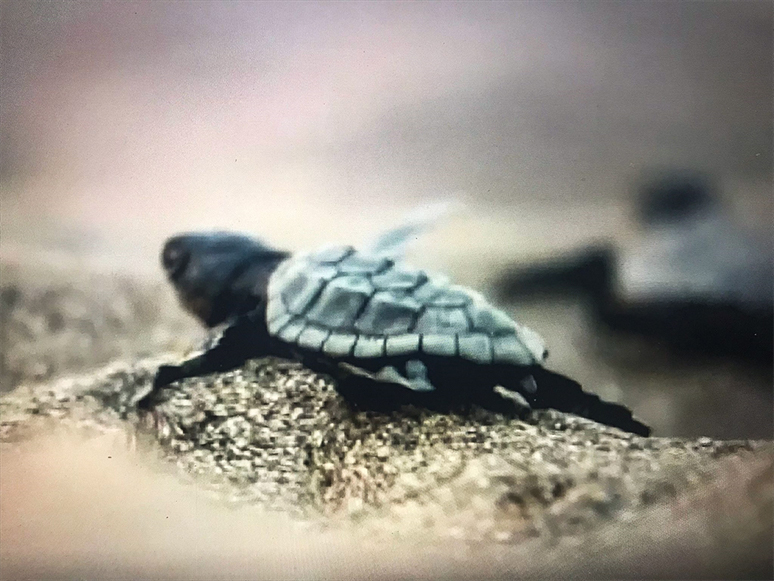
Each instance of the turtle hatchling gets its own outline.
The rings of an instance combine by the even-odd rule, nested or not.
[[[161,388],[181,378],[234,369],[251,358],[271,355],[299,360],[308,367],[334,376],[339,393],[357,405],[382,405],[389,401],[441,407],[474,404],[497,411],[517,410],[527,404],[532,408],[550,408],[572,413],[640,435],[649,435],[649,428],[633,418],[630,410],[583,391],[579,383],[542,367],[548,353],[539,334],[516,322],[473,290],[450,283],[446,278],[410,267],[401,261],[406,246],[434,218],[423,215],[383,234],[363,250],[348,246],[328,246],[306,253],[293,254],[273,248],[250,236],[223,232],[181,234],[165,242],[160,260],[184,307],[210,328],[224,324],[225,329],[202,353],[177,365],[160,366],[151,392],[139,402],[141,407],[153,406]]]

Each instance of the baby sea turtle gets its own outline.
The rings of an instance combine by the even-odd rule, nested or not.
[[[628,244],[603,241],[541,262],[509,270],[499,285],[502,296],[513,299],[559,293],[586,297],[594,320],[614,330],[636,334],[670,348],[672,352],[694,353],[712,357],[727,356],[770,364],[774,355],[774,258],[771,240],[757,235],[736,221],[713,188],[709,179],[696,172],[672,171],[644,179],[633,208],[639,235]]]
[[[637,434],[649,435],[648,427],[632,418],[630,410],[583,391],[577,382],[542,368],[547,352],[539,336],[487,302],[481,293],[450,283],[446,278],[408,267],[398,260],[406,243],[422,227],[412,223],[386,233],[367,249],[359,250],[350,246],[328,246],[309,253],[291,255],[247,236],[225,232],[182,234],[168,239],[162,253],[162,263],[184,307],[210,328],[226,322],[226,329],[203,353],[176,366],[161,366],[154,382],[154,390],[139,403],[145,408],[155,400],[159,388],[181,378],[235,368],[249,358],[270,355],[298,359],[308,366],[335,376],[338,390],[351,400],[366,405],[402,400],[433,406],[475,403],[494,410],[516,409],[514,401],[575,413]]]

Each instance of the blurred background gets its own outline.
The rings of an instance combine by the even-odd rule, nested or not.
[[[364,241],[421,203],[448,198],[462,199],[466,209],[451,216],[413,250],[411,261],[484,291],[546,338],[551,351],[550,367],[574,377],[604,397],[625,402],[660,435],[769,438],[774,430],[771,359],[713,353],[684,354],[660,338],[600,327],[582,293],[516,295],[503,290],[503,281],[525,266],[567,256],[600,241],[617,252],[643,244],[635,210],[644,175],[687,170],[707,176],[726,216],[755,241],[745,255],[772,255],[772,4],[768,2],[404,2],[292,3],[270,2],[27,2],[1,3],[0,184],[0,259],[4,272],[16,276],[36,259],[100,270],[115,280],[162,280],[157,255],[164,237],[183,230],[225,228],[250,232],[292,251],[322,243]],[[764,304],[754,320],[770,330],[771,276],[764,273],[757,288]],[[6,319],[26,287],[5,275],[3,306]],[[143,352],[141,331],[135,330],[134,352]],[[27,278],[45,286],[45,273]],[[6,333],[4,350],[15,347]]]

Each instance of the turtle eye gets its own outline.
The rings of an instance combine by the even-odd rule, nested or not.
[[[162,263],[164,268],[170,277],[174,277],[180,274],[187,264],[190,258],[190,252],[181,244],[179,240],[171,239],[165,246],[162,253]]]

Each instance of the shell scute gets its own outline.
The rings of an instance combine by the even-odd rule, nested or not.
[[[286,325],[280,329],[277,335],[280,339],[289,343],[294,343],[305,327],[304,323],[298,319],[294,319]]]
[[[267,319],[267,328],[271,334],[275,334],[293,319],[293,315],[284,311],[283,313],[271,319]]]
[[[266,314],[266,320],[270,327],[278,328],[283,325],[276,325],[275,321],[276,321],[284,317],[288,317],[290,316],[281,299],[278,300],[270,298],[267,305]]]
[[[286,285],[282,294],[282,298],[289,312],[295,315],[300,315],[304,313],[325,285],[326,281],[318,276],[316,272],[307,270],[299,270]]]
[[[522,325],[517,325],[518,335],[521,342],[527,349],[533,357],[534,361],[538,363],[542,363],[547,358],[548,352],[541,336],[530,328]]]
[[[372,277],[372,283],[377,290],[400,291],[407,292],[417,287],[427,280],[427,275],[421,271],[404,269],[397,270],[393,269],[381,274],[376,275]]]
[[[322,348],[323,352],[331,356],[342,357],[348,356],[351,354],[357,339],[356,335],[349,333],[340,333],[332,332],[324,343]]]
[[[512,334],[493,338],[492,342],[494,363],[509,363],[521,365],[530,365],[534,363],[532,355],[526,347],[518,340],[517,336]]]
[[[376,274],[384,271],[393,265],[393,261],[385,257],[363,255],[356,253],[348,256],[337,265],[339,273],[347,275],[365,275]]]
[[[457,334],[426,334],[422,336],[421,348],[423,352],[431,355],[446,356],[454,356],[458,355],[457,338]]]
[[[460,356],[480,364],[492,364],[493,354],[492,342],[488,336],[480,333],[465,335],[458,336],[458,348]]]
[[[469,306],[468,311],[474,330],[484,333],[488,333],[493,335],[508,334],[513,334],[516,330],[516,324],[506,313],[485,303],[479,301],[475,301]]]
[[[428,307],[418,319],[413,331],[424,334],[451,334],[469,331],[469,323],[464,309],[459,308]]]
[[[416,334],[403,334],[401,335],[388,336],[386,339],[385,348],[385,352],[388,356],[409,354],[418,352],[420,344],[420,336]]]
[[[297,344],[301,347],[313,350],[319,350],[322,348],[323,344],[330,334],[330,331],[311,326],[307,326],[300,334],[297,339]]]
[[[443,293],[448,289],[448,281],[443,277],[434,277],[427,279],[413,290],[411,294],[418,301],[423,304],[431,304],[431,301]]]
[[[360,311],[373,293],[373,288],[366,278],[351,276],[342,276],[334,279],[327,284],[306,316],[312,323],[332,329],[347,329],[353,326]]]
[[[464,307],[468,305],[472,302],[472,298],[462,287],[450,287],[442,292],[433,297],[429,302],[432,306],[443,307]]]
[[[359,335],[355,344],[353,354],[355,357],[370,358],[383,357],[385,352],[385,337],[377,337],[365,335]]]
[[[356,329],[364,334],[381,335],[390,335],[407,333],[413,326],[421,307],[417,301],[407,296],[396,296],[391,293],[383,291],[375,294],[370,300],[364,311],[355,324]]]

